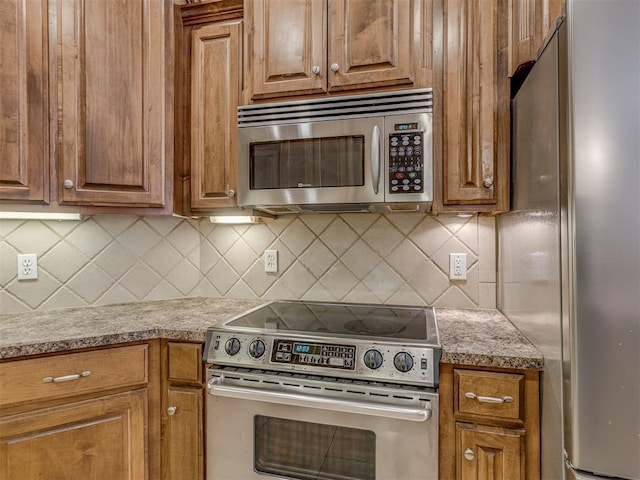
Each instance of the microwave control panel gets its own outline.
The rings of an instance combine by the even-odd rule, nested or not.
[[[422,193],[424,188],[424,178],[423,174],[424,158],[423,132],[419,131],[400,131],[389,134],[389,155],[388,190],[390,194],[403,193]]]

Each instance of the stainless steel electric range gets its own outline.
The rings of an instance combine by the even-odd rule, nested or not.
[[[437,478],[438,366],[440,355],[439,335],[433,308],[422,307],[295,301],[272,301],[208,329],[205,350],[207,369],[207,479],[241,479],[270,477],[296,479],[364,479],[410,478],[415,480]]]

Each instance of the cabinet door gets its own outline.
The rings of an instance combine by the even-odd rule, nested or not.
[[[412,2],[404,0],[330,0],[328,14],[328,52],[327,63],[329,67],[327,73],[330,91],[352,88],[363,88],[383,86],[410,85],[414,84],[414,74],[412,66],[414,54],[411,32],[412,22]]]
[[[145,451],[148,447],[146,421],[147,393],[145,389],[6,417],[0,420],[0,480],[31,480],[44,479],[123,480],[147,478]]]
[[[159,207],[164,205],[164,187],[165,169],[170,166],[166,156],[165,122],[170,106],[166,100],[171,84],[167,80],[167,37],[169,30],[164,26],[169,20],[171,0],[142,0],[102,1],[56,0],[58,52],[58,100],[60,139],[58,152],[60,191],[60,203]]]
[[[256,99],[300,94],[323,93],[326,89],[326,0],[247,0],[245,4],[245,16],[247,23],[248,67],[250,71],[252,99]]]
[[[44,203],[49,201],[49,172],[48,141],[49,137],[47,75],[47,2],[42,0],[0,0],[0,90],[2,97],[0,104],[0,200],[16,200],[33,203]]]
[[[443,89],[442,150],[443,173],[442,198],[443,208],[451,210],[502,211],[508,208],[509,116],[509,89],[507,65],[507,15],[506,0],[488,1],[444,0],[443,51]]]
[[[211,24],[192,30],[191,49],[191,107],[190,112],[191,132],[191,167],[190,196],[191,210],[198,210],[220,207],[232,207],[236,205],[235,193],[237,189],[237,108],[239,97],[241,20],[225,24]]]
[[[170,386],[168,392],[168,399],[167,422],[164,457],[166,461],[165,475],[166,480],[179,480],[183,479],[198,480],[203,478],[203,406],[202,389],[196,388]]]
[[[468,424],[456,423],[456,435],[457,449],[456,456],[458,465],[456,478],[463,480],[511,480],[524,479],[524,468],[522,467],[525,463],[523,443],[524,439],[524,431],[480,426]]]

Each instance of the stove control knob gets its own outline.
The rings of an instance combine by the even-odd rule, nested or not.
[[[373,370],[379,369],[383,362],[383,356],[378,350],[374,349],[369,349],[364,355],[364,362],[367,367]]]
[[[249,346],[249,352],[250,356],[256,359],[257,359],[263,356],[265,352],[265,345],[263,341],[259,339],[252,341]]]
[[[225,350],[227,354],[232,356],[237,354],[239,352],[241,345],[239,339],[233,337],[229,339],[228,339],[225,344]]]
[[[401,372],[406,372],[410,371],[413,367],[413,358],[409,353],[405,352],[400,352],[395,355],[394,360],[394,364],[395,368]]]

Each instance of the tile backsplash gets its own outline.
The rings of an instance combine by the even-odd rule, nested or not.
[[[407,214],[380,215],[376,214],[310,214],[266,219],[255,225],[214,225],[207,219],[197,220],[172,217],[143,217],[119,215],[101,215],[86,217],[81,221],[40,221],[0,220],[0,311],[4,313],[78,306],[110,304],[142,300],[197,296],[273,299],[277,298],[430,305],[447,307],[494,308],[496,303],[495,223],[493,217]],[[17,253],[38,253],[39,279],[27,281],[17,281]],[[467,253],[468,276],[466,281],[448,280],[449,253]],[[266,248],[278,250],[278,273],[264,273],[263,253]]]

